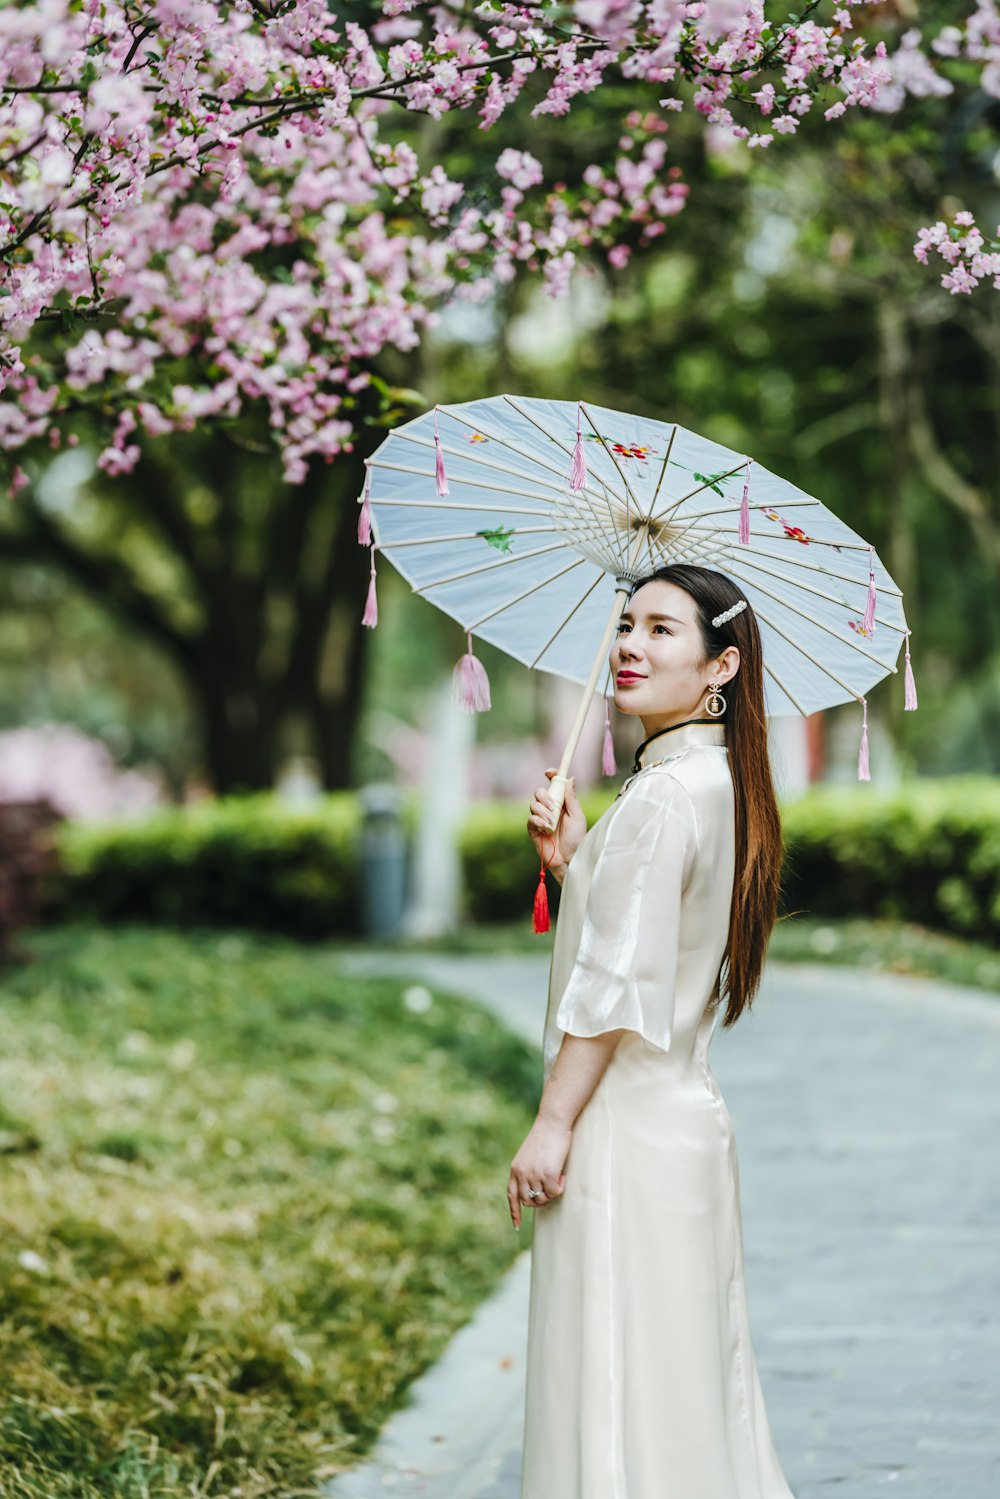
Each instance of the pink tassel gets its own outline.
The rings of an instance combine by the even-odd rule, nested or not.
[[[918,703],[910,656],[910,632],[907,628],[906,635],[905,660],[904,689],[904,711],[916,711]]]
[[[868,728],[867,719],[867,704],[866,699],[862,698],[863,708],[863,728],[858,761],[857,776],[859,781],[870,781]]]
[[[617,770],[610,719],[609,701],[605,698],[605,726],[602,755],[602,772],[604,776],[609,777],[615,775]]]
[[[746,472],[741,504],[739,524],[739,541],[741,545],[748,545],[750,540],[749,505],[749,490],[750,468],[753,459],[748,457],[746,463]]]
[[[370,470],[366,464],[366,477],[363,502],[359,516],[358,529],[358,543],[365,546],[371,545],[372,539],[370,497]]]
[[[874,566],[874,549],[869,546],[869,576],[868,591],[863,621],[864,630],[869,637],[873,636],[875,632],[876,594]]]
[[[486,671],[483,665],[473,653],[471,632],[467,632],[468,651],[460,659],[456,665],[453,674],[453,701],[467,712],[489,711],[491,707],[489,683]]]
[[[582,403],[578,403],[578,418],[575,444],[570,472],[568,477],[569,487],[577,492],[585,486],[588,476],[582,439],[581,424]]]
[[[370,581],[366,603],[362,621],[363,626],[373,627],[377,624],[378,616],[376,590],[375,545],[371,544]]]
[[[446,496],[450,494],[445,470],[443,453],[438,430],[437,408],[435,408],[434,427],[434,438],[436,450],[435,468],[436,490],[438,496]]]

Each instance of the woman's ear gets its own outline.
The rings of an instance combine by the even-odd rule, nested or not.
[[[740,653],[737,646],[728,646],[719,656],[714,664],[716,669],[712,672],[712,680],[723,684],[733,679],[739,671],[740,665]]]

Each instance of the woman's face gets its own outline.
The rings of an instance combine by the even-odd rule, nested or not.
[[[620,712],[640,716],[646,734],[701,716],[709,683],[729,681],[739,668],[738,648],[728,646],[721,656],[707,662],[702,659],[703,646],[694,598],[677,584],[655,579],[636,590],[621,617],[609,659],[615,682],[614,703]]]

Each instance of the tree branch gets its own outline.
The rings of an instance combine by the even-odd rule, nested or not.
[[[0,561],[32,561],[54,564],[81,586],[88,594],[123,617],[167,651],[183,669],[189,669],[197,657],[196,641],[177,627],[165,613],[159,600],[139,583],[132,573],[118,558],[89,551],[41,509],[26,490],[18,496],[17,507],[25,528],[18,532],[0,532]]]
[[[981,490],[967,481],[954,466],[939,444],[926,405],[923,380],[910,374],[909,434],[914,453],[921,465],[927,479],[943,499],[951,505],[966,519],[991,565],[1000,570],[1000,524],[991,511],[987,498]]]

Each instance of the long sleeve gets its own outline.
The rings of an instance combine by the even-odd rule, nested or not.
[[[591,877],[575,963],[557,1009],[556,1024],[564,1032],[587,1037],[620,1028],[634,1030],[658,1050],[669,1051],[673,1023],[682,894],[692,869],[697,848],[697,823],[689,794],[674,777],[661,775],[630,787],[609,812],[609,826]]]

